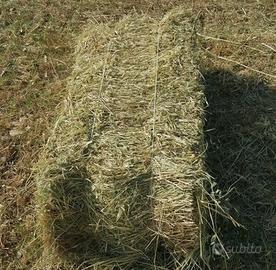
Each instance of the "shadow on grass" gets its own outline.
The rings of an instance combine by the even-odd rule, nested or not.
[[[224,196],[224,203],[230,213],[243,227],[234,227],[230,221],[218,217],[216,229],[228,253],[229,260],[221,248],[213,256],[211,269],[274,269],[275,265],[275,215],[276,211],[275,204],[276,176],[276,96],[272,89],[263,81],[249,77],[239,76],[224,70],[213,70],[204,73],[205,93],[208,105],[206,115],[206,123],[204,129],[206,141],[208,145],[206,162],[209,172],[215,179],[218,188]]]

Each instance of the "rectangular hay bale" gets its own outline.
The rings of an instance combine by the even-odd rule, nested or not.
[[[190,12],[178,11],[174,10],[160,20],[138,15],[127,16],[114,25],[89,26],[81,36],[76,52],[76,61],[73,73],[68,84],[69,94],[62,112],[55,126],[37,167],[37,174],[40,223],[43,230],[45,246],[54,247],[58,253],[77,260],[89,260],[91,265],[105,266],[120,265],[125,269],[139,265],[144,267],[165,266],[171,264],[175,254],[187,255],[199,247],[200,227],[197,205],[197,192],[204,179],[208,178],[204,168],[203,116],[204,96],[198,81],[194,58],[193,44],[194,26]],[[160,246],[173,256],[164,256],[157,252]]]

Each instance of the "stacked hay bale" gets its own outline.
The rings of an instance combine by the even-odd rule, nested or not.
[[[153,156],[152,165],[155,177],[154,186],[154,196],[155,202],[154,217],[156,224],[158,237],[162,238],[173,253],[188,255],[199,246],[200,230],[199,211],[195,197],[197,190],[203,181],[208,178],[204,169],[203,106],[204,97],[202,89],[198,82],[198,75],[196,71],[196,52],[191,46],[195,24],[190,24],[191,17],[187,17],[182,14],[169,14],[160,25],[160,38],[158,46],[158,67],[155,97],[153,124],[154,128],[153,133],[154,141],[152,146]]]
[[[144,242],[150,239],[148,228],[150,208],[150,175],[148,149],[147,116],[147,106],[150,101],[147,89],[151,84],[150,68],[152,57],[155,53],[155,21],[146,18],[128,17],[113,27],[103,25],[99,29],[89,28],[83,35],[76,52],[76,64],[69,86],[69,97],[66,102],[64,111],[58,120],[54,131],[41,158],[38,180],[39,199],[42,203],[41,222],[45,237],[51,236],[46,242],[51,246],[55,243],[58,253],[73,255],[82,260],[83,255],[97,263],[104,261],[108,264],[122,263],[126,257],[126,264],[131,264],[139,257],[143,256]],[[91,189],[87,192],[87,186]]]
[[[203,164],[203,136],[202,117],[203,95],[197,81],[197,76],[193,61],[192,40],[194,29],[188,13],[173,11],[160,21],[146,17],[134,15],[126,17],[114,25],[102,25],[88,28],[81,37],[76,52],[76,63],[69,85],[69,94],[64,107],[38,163],[36,176],[38,184],[39,219],[46,248],[74,261],[87,261],[95,267],[139,267],[150,269],[155,265],[167,267],[169,255],[164,255],[161,246],[167,250],[168,254],[184,256],[191,253],[199,244],[199,220],[195,194],[206,176]]]

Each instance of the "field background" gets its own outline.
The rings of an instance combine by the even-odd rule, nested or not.
[[[59,105],[66,94],[66,79],[70,73],[73,61],[72,55],[75,45],[75,38],[82,30],[88,21],[96,23],[115,20],[132,10],[148,13],[155,15],[163,13],[181,1],[105,1],[76,1],[64,0],[60,1],[48,0],[1,0],[0,5],[0,269],[30,269],[41,251],[35,225],[35,209],[34,196],[36,189],[34,180],[32,176],[32,164],[36,162],[41,146],[46,142]],[[207,12],[216,6],[222,6],[230,1],[216,2],[218,1],[185,1],[186,6],[195,8],[195,12]],[[242,3],[246,3],[247,7],[262,3],[265,16],[269,17],[275,14],[275,1],[239,1]],[[271,261],[266,265],[272,265]]]

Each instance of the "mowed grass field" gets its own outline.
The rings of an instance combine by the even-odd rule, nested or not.
[[[37,161],[40,150],[47,140],[60,105],[66,95],[66,79],[69,75],[74,61],[73,54],[77,37],[88,22],[98,23],[114,21],[131,11],[150,14],[156,17],[183,1],[149,1],[145,0],[127,1],[92,1],[16,0],[0,0],[0,269],[35,269],[35,263],[43,252],[36,225],[36,205],[35,200],[36,184],[32,174],[32,166]],[[256,225],[246,236],[240,232],[240,242],[252,242],[255,231],[258,244],[266,248],[266,252],[262,256],[250,257],[233,262],[233,268],[229,268],[225,260],[217,259],[217,269],[257,269],[260,265],[266,269],[275,269],[275,223],[275,183],[276,175],[274,158],[275,160],[275,138],[271,134],[267,140],[255,139],[264,143],[272,143],[271,152],[261,161],[261,169],[269,167],[270,172],[265,175],[271,178],[270,184],[264,182],[255,188],[264,190],[264,194],[268,194],[267,200],[261,200],[256,210],[258,215],[245,217],[245,222],[252,220]],[[226,72],[217,71],[203,73],[206,79],[207,99],[210,104],[211,115],[206,119],[211,123],[223,113],[214,104],[220,104],[229,111],[229,103],[224,105],[227,94],[216,97],[212,95],[212,88],[221,88],[225,83],[225,78],[238,82],[240,87],[248,88],[248,82],[252,90],[261,80],[249,81]],[[208,161],[213,170],[211,174],[220,179],[226,179],[230,177],[220,174],[220,161],[226,154],[231,156],[231,148],[238,152],[238,156],[233,155],[229,162],[229,169],[236,165],[237,159],[243,154],[237,147],[237,143],[232,146],[226,146],[227,152],[215,145],[210,146],[209,153],[213,157]],[[264,20],[272,24],[275,17],[275,2],[269,1],[242,1],[237,6],[243,13],[260,4]],[[209,1],[188,1],[187,7],[192,7],[199,16],[205,13],[212,17],[218,11],[226,7],[230,1],[217,2]],[[275,87],[275,74],[273,70],[262,72],[261,66],[254,68],[252,63],[251,75],[262,76],[264,83],[267,77],[271,79],[270,88]],[[269,52],[270,59],[275,59],[275,39],[261,47]],[[238,136],[227,129],[228,123],[224,123],[217,127],[224,129],[224,139],[232,134],[233,141],[241,140]],[[226,56],[229,48],[226,42],[213,47],[212,53],[220,53],[224,51]],[[222,231],[226,239],[238,236],[231,231],[235,228],[226,224]],[[274,226],[274,231],[269,227],[265,228],[256,223],[262,218],[264,212],[264,219],[268,220],[267,224]],[[235,178],[226,188],[220,181],[220,188],[226,192],[232,189],[238,178]],[[268,105],[275,113],[275,104],[271,101],[262,105],[265,109]],[[242,107],[244,100],[237,102],[234,98],[230,102]],[[262,146],[260,149],[249,148],[251,152],[258,151],[269,151]],[[232,122],[238,121],[239,114],[234,112]],[[249,112],[253,112],[254,106],[250,103],[247,108]],[[244,211],[244,206],[235,206],[236,211]],[[233,201],[244,197],[237,192]],[[233,84],[228,83],[226,89],[233,89]],[[239,183],[243,189],[245,184],[251,185],[244,181]],[[235,171],[236,175],[241,175],[242,169]],[[220,140],[219,134],[210,139]],[[263,227],[261,237],[257,231]],[[208,134],[209,128],[207,124],[206,129]],[[247,9],[242,9],[244,3]],[[210,124],[210,129],[216,124]],[[235,243],[239,242],[236,238]]]

